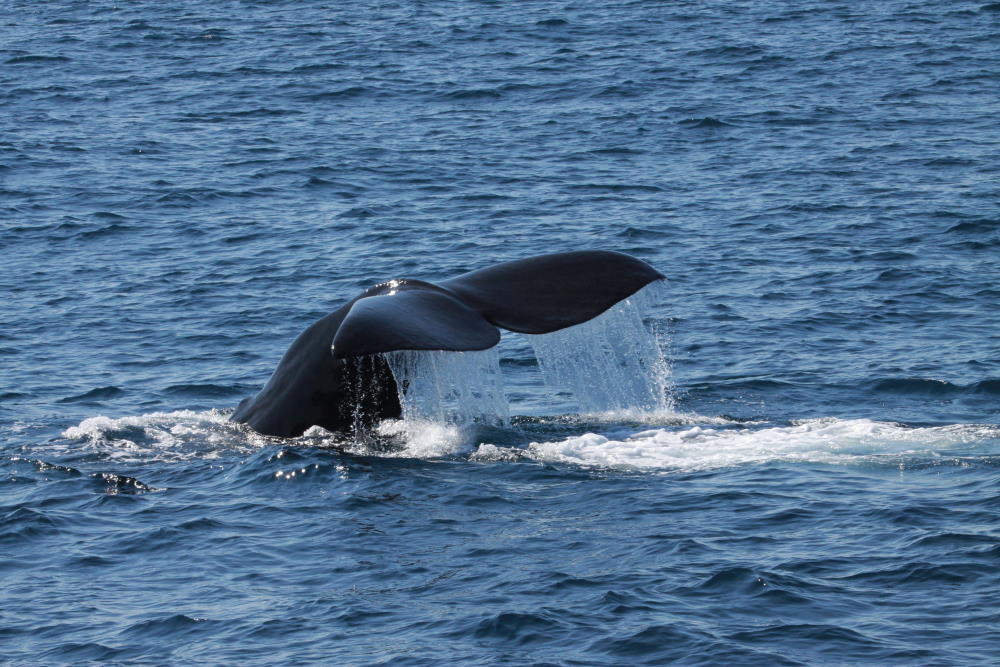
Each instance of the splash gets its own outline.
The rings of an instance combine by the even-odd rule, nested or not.
[[[464,449],[468,449],[469,442],[473,442],[473,428],[422,419],[409,420],[386,420],[378,425],[376,432],[379,437],[404,441],[405,446],[398,448],[361,447],[357,452],[377,455],[388,458],[398,457],[407,458],[437,458],[453,455]]]

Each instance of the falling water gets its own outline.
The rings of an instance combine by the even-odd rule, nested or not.
[[[420,420],[461,424],[480,423],[506,424],[509,419],[509,406],[504,392],[497,347],[482,351],[461,352],[443,351],[401,351],[384,354],[395,378],[405,421]]]
[[[670,368],[656,332],[644,325],[643,316],[662,297],[663,281],[657,281],[590,321],[549,334],[527,336],[538,360],[545,383],[554,390],[572,393],[581,412],[590,413],[628,410],[665,412],[673,410],[670,381]]]
[[[643,321],[643,315],[661,299],[661,281],[647,287],[590,321],[549,334],[526,336],[534,349],[545,384],[553,390],[572,394],[581,412],[592,413],[615,411],[663,412],[672,410],[669,366],[657,336]],[[383,355],[395,378],[405,421],[442,422],[460,425],[474,423],[506,424],[509,420],[510,408],[504,390],[498,352],[495,348],[476,352],[427,351],[399,351]]]

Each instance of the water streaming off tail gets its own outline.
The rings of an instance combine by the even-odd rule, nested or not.
[[[643,315],[662,297],[662,281],[649,286],[590,321],[554,333],[526,337],[534,349],[546,385],[553,390],[572,394],[580,410],[587,413],[632,410],[646,412],[672,411],[669,367],[656,335],[643,321]],[[383,355],[395,379],[405,421],[428,421],[458,424],[480,423],[507,424],[510,408],[505,394],[497,348],[475,352],[426,351],[398,351]]]
[[[661,299],[664,282],[657,281],[590,321],[549,334],[526,336],[534,349],[546,385],[556,391],[568,392],[573,395],[580,411],[588,413],[629,410],[650,411],[672,411],[673,405],[670,389],[670,368],[655,331],[644,325],[643,315]]]
[[[504,393],[497,348],[487,350],[467,352],[437,351],[400,351],[384,354],[396,380],[405,421],[424,420],[462,424],[477,422],[505,424],[509,418],[509,407]]]

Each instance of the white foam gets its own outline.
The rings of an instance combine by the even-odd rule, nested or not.
[[[405,446],[401,449],[375,452],[382,456],[416,458],[438,458],[452,455],[468,448],[473,441],[472,436],[474,429],[467,426],[417,419],[407,420],[386,420],[380,423],[376,431],[378,435],[385,437],[397,437],[402,439]]]
[[[640,431],[622,438],[589,433],[553,442],[532,442],[526,449],[502,448],[489,444],[481,445],[469,458],[480,461],[507,460],[525,458],[543,462],[571,463],[585,466],[654,469],[699,470],[778,461],[796,461],[841,464],[869,461],[889,455],[935,457],[943,450],[959,449],[968,454],[1000,451],[1000,427],[962,424],[939,427],[913,428],[889,422],[881,422],[864,419],[844,420],[830,418],[802,421],[786,427],[721,429],[699,426],[679,430],[659,429]]]
[[[293,442],[302,446],[335,447],[361,454],[395,457],[437,458],[455,455],[475,447],[469,458],[476,461],[530,460],[595,467],[677,470],[699,470],[783,461],[846,464],[884,460],[888,457],[933,459],[944,456],[973,456],[1000,453],[1000,427],[992,425],[958,424],[938,427],[914,427],[865,419],[845,420],[833,418],[806,420],[787,426],[763,428],[745,424],[728,429],[726,420],[674,414],[669,428],[629,429],[623,425],[603,434],[590,432],[551,442],[531,442],[526,448],[502,447],[486,443],[475,445],[475,427],[419,419],[387,420],[376,427],[375,436],[397,440],[402,446],[388,450],[315,427]],[[85,450],[116,461],[172,461],[251,453],[276,441],[230,421],[224,412],[177,411],[116,418],[101,416],[89,418],[63,432],[61,439],[37,445],[53,454],[73,454]]]
[[[251,452],[268,441],[244,426],[230,421],[226,413],[215,410],[200,412],[183,410],[172,412],[160,412],[116,418],[97,416],[86,419],[76,426],[68,428],[62,433],[63,440],[46,444],[49,448],[58,450],[62,453],[79,452],[81,447],[86,451],[98,453],[107,458],[120,461],[151,460],[181,460],[195,458],[216,458],[226,452]]]

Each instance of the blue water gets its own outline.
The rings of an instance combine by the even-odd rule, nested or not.
[[[0,657],[5,664],[756,664],[984,665],[1000,656],[1000,36],[1000,5],[983,0],[846,2],[403,2],[9,2],[0,6]],[[392,278],[442,279],[503,260],[585,248],[612,249],[644,259],[669,277],[666,292],[647,314],[671,368],[664,409],[582,414],[570,395],[545,388],[530,345],[512,336],[499,349],[511,423],[467,429],[443,422],[408,425],[394,449],[378,450],[322,432],[284,443],[253,435],[225,420],[238,401],[260,389],[291,340],[306,326],[374,282]]]

